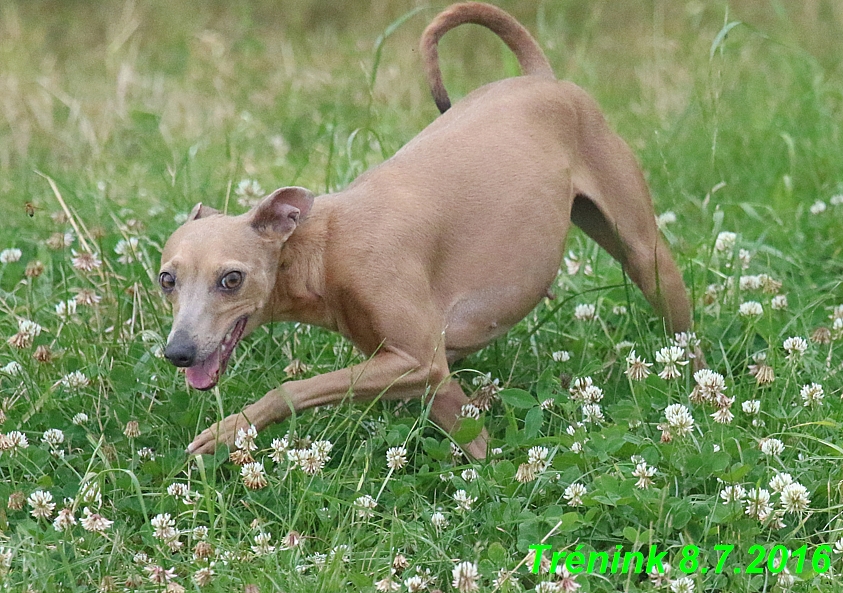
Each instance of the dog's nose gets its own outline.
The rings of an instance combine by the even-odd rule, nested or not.
[[[191,341],[174,339],[167,346],[164,352],[164,356],[174,365],[178,367],[189,367],[194,364],[196,357],[196,347]]]

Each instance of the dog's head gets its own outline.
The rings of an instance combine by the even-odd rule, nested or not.
[[[310,210],[314,197],[308,190],[298,187],[287,187],[276,190],[248,212],[238,216],[227,216],[200,203],[192,211],[186,223],[174,232],[164,247],[159,276],[159,285],[173,307],[174,320],[164,355],[175,366],[186,367],[188,383],[197,389],[210,389],[218,382],[237,343],[261,322],[254,314],[262,310],[270,297],[275,284],[280,250]]]

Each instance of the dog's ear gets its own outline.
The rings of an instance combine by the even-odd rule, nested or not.
[[[251,214],[251,225],[257,232],[266,237],[275,240],[286,240],[309,213],[314,200],[314,194],[305,188],[299,187],[285,187],[276,190],[255,206]]]
[[[187,220],[188,222],[199,219],[216,214],[220,214],[221,212],[214,208],[205,205],[200,202],[196,204],[189,214]]]

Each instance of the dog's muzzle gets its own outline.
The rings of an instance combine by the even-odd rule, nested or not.
[[[164,355],[174,366],[181,367],[190,367],[196,362],[197,348],[193,342],[184,332],[176,332],[165,348]]]

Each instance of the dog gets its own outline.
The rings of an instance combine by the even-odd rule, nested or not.
[[[616,259],[673,332],[689,331],[692,314],[682,276],[658,232],[647,186],[630,147],[609,128],[596,102],[573,83],[557,81],[543,52],[528,31],[506,12],[491,5],[470,2],[454,5],[443,12],[424,30],[420,46],[432,95],[442,114],[391,158],[360,176],[343,191],[318,197],[303,187],[281,187],[240,216],[229,216],[200,203],[164,245],[159,284],[173,308],[174,320],[164,355],[173,365],[186,368],[187,384],[204,391],[216,385],[238,341],[262,324],[275,321],[297,321],[339,332],[369,357],[365,362],[302,380],[288,381],[245,408],[201,432],[187,448],[190,454],[212,453],[218,444],[233,444],[238,430],[253,425],[259,430],[306,408],[337,403],[349,396],[356,400],[422,397],[433,421],[446,431],[452,431],[467,397],[458,381],[451,379],[449,365],[504,335],[547,295],[559,271],[568,226],[572,221]],[[481,25],[495,32],[516,55],[523,75],[494,82],[475,90],[452,107],[438,65],[437,42],[446,32],[466,22]],[[477,460],[486,456],[488,436],[485,430],[464,449]]]

